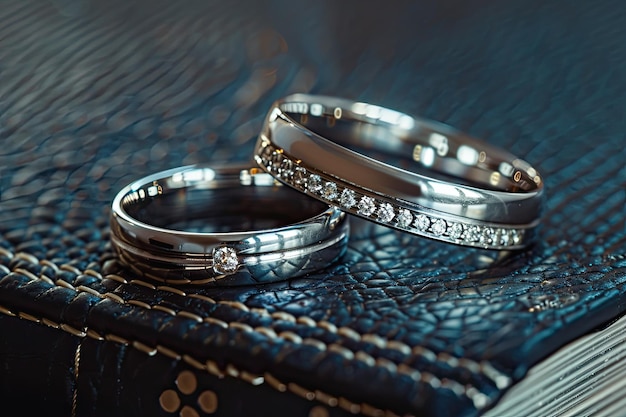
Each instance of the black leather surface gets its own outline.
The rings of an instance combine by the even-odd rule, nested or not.
[[[295,5],[290,2],[140,2],[6,1],[0,2],[0,336],[0,389],[4,404],[31,411],[45,409],[49,415],[175,415],[183,410],[209,416],[196,399],[207,389],[218,397],[215,415],[342,415],[353,414],[476,415],[493,403],[535,363],[569,341],[623,314],[626,273],[626,232],[624,227],[626,63],[625,7],[620,1],[576,2],[540,1],[410,2],[387,5],[376,2],[319,2]],[[108,206],[118,189],[140,176],[175,166],[199,162],[246,160],[267,107],[275,98],[298,91],[350,97],[439,120],[504,147],[527,160],[542,172],[547,186],[546,212],[538,244],[525,252],[502,255],[420,239],[354,219],[349,251],[340,263],[309,277],[261,287],[226,289],[156,289],[117,265],[108,243]],[[174,381],[185,370],[193,371],[199,387],[186,395]],[[175,410],[167,413],[158,400],[169,389],[182,401]]]

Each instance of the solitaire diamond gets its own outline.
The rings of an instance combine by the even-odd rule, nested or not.
[[[214,249],[212,255],[213,261],[213,268],[214,272],[221,275],[230,274],[234,273],[238,267],[238,263],[237,252],[232,247],[222,246]]]
[[[335,183],[331,182],[326,182],[323,186],[321,194],[323,198],[330,201],[334,201],[338,196],[337,186]]]
[[[378,213],[378,219],[380,222],[387,223],[391,221],[394,217],[395,215],[394,210],[392,205],[388,203],[384,203],[379,206]]]
[[[363,196],[360,200],[358,204],[358,208],[357,213],[362,215],[369,216],[375,212],[376,208],[375,204],[374,199],[366,196]]]
[[[322,190],[322,181],[320,176],[315,174],[313,174],[308,178],[307,185],[307,190],[311,192],[316,193]]]
[[[415,222],[415,226],[420,230],[423,231],[427,230],[430,225],[430,221],[429,217],[423,214],[419,214],[416,218]]]
[[[449,234],[451,238],[456,239],[460,239],[463,234],[464,230],[464,226],[460,223],[453,223],[450,228],[449,230]]]
[[[356,197],[354,191],[353,191],[349,189],[344,189],[342,193],[340,198],[340,202],[341,206],[348,209],[353,207],[356,203]]]
[[[397,223],[399,227],[408,228],[411,224],[413,220],[413,217],[410,211],[405,209],[401,209],[398,214],[397,219]]]
[[[444,234],[447,228],[446,221],[442,219],[438,219],[433,222],[432,226],[432,230],[433,234],[439,236]]]

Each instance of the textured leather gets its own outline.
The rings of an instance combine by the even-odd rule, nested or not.
[[[92,2],[4,0],[0,7],[0,393],[3,406],[26,415],[44,410],[49,415],[282,415],[477,415],[491,405],[534,364],[568,342],[614,319],[625,311],[626,235],[624,223],[625,50],[624,7],[620,1],[555,1],[407,2],[383,8],[379,2],[317,2],[297,5],[281,0],[269,2]],[[441,121],[500,145],[532,163],[546,178],[546,210],[538,244],[524,252],[499,254],[420,239],[354,219],[348,252],[338,264],[304,278],[258,287],[212,289],[156,287],[117,264],[109,243],[108,207],[115,193],[130,181],[159,170],[198,162],[247,160],[269,103],[290,92],[311,92],[360,99]]]

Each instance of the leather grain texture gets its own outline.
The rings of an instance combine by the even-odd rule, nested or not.
[[[255,416],[428,415],[477,416],[492,404],[532,366],[564,344],[620,316],[626,308],[625,152],[626,56],[625,6],[621,1],[525,1],[341,2],[165,1],[1,1],[0,11],[0,399],[23,414],[45,411],[47,415]],[[248,160],[269,103],[291,92],[312,92],[363,100],[444,122],[513,151],[539,169],[546,181],[546,209],[538,244],[523,252],[501,254],[419,239],[353,218],[349,251],[339,263],[309,276],[271,285],[237,288],[174,288],[153,284],[119,266],[109,245],[109,203],[120,188],[143,175],[184,164]]]

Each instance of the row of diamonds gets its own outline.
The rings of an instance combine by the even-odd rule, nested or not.
[[[261,162],[267,170],[285,182],[301,190],[315,195],[330,204],[339,205],[343,210],[356,213],[362,216],[374,219],[380,223],[386,224],[436,238],[474,246],[487,246],[508,247],[521,245],[525,230],[519,229],[476,225],[450,221],[434,216],[412,211],[372,197],[359,194],[350,188],[343,188],[334,182],[323,179],[320,175],[308,171],[270,145],[266,145],[260,155]]]

